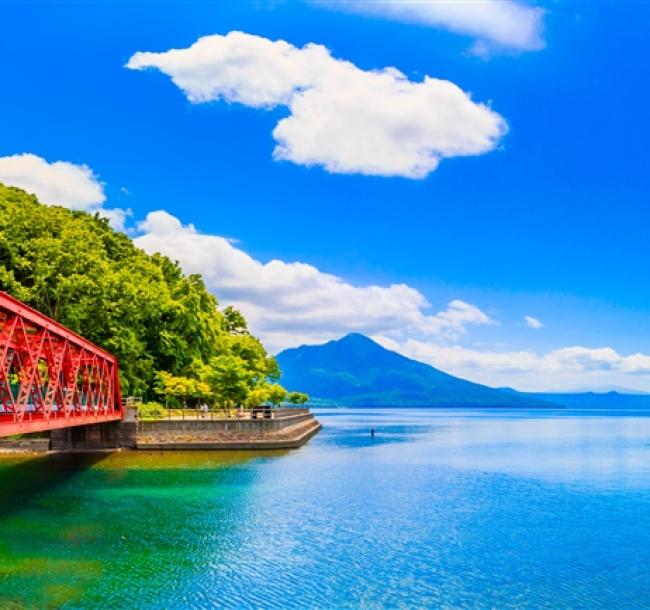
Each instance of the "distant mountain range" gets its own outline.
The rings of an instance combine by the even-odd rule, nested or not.
[[[618,392],[596,393],[592,392],[574,393],[524,393],[508,388],[492,388],[455,377],[424,363],[410,359],[381,346],[364,335],[354,333],[337,340],[314,346],[303,346],[286,350],[277,355],[277,359],[283,373],[281,381],[285,387],[307,392],[310,396],[312,404],[358,407],[452,407],[531,408],[650,408],[650,394],[625,394]]]
[[[285,350],[276,357],[283,372],[281,382],[285,387],[296,388],[309,394],[313,404],[363,407],[386,406],[415,407],[547,407],[554,406],[535,397],[495,389],[454,377],[431,366],[408,358],[387,349],[361,334],[349,334],[341,339],[316,346],[303,346]]]
[[[645,393],[630,393],[617,391],[601,392],[581,392],[571,393],[549,392],[520,392],[507,388],[501,390],[520,396],[526,396],[557,405],[574,409],[650,409],[650,395]]]

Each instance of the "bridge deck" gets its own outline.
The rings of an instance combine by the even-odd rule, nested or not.
[[[122,419],[121,413],[116,414],[102,415],[78,415],[70,417],[60,416],[51,416],[46,420],[42,415],[36,414],[32,417],[26,416],[22,421],[17,421],[12,414],[0,414],[0,437],[39,432],[76,426],[103,423],[114,421],[118,421]]]

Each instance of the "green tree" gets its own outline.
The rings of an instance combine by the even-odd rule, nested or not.
[[[151,398],[155,387],[159,395],[184,400],[211,397],[219,403],[243,404],[251,391],[261,384],[278,381],[280,372],[275,359],[268,354],[259,340],[249,333],[246,321],[239,311],[229,306],[220,312],[216,298],[209,293],[200,275],[184,275],[178,264],[160,254],[148,254],[136,247],[127,235],[113,230],[106,219],[83,212],[40,204],[36,198],[16,188],[0,185],[0,288],[55,319],[116,355],[119,361],[123,393]],[[177,379],[164,381],[161,372]]]
[[[244,406],[251,408],[263,405],[264,404],[269,401],[269,391],[268,384],[263,383],[251,389],[248,394],[244,402]]]
[[[288,401],[293,404],[302,404],[306,403],[309,399],[309,395],[299,392],[293,391],[288,394]]]
[[[168,398],[178,398],[184,406],[190,398],[195,402],[201,399],[205,399],[211,397],[211,389],[208,384],[200,380],[184,376],[175,376],[165,372],[161,371],[158,375],[155,385],[156,392]]]
[[[287,396],[287,390],[279,384],[271,384],[268,388],[268,399],[273,405],[277,406],[285,400]]]
[[[223,318],[222,325],[224,330],[228,333],[234,335],[241,335],[248,334],[248,328],[247,323],[243,315],[236,309],[232,306],[227,306],[223,311]]]
[[[212,358],[202,371],[202,379],[210,389],[212,395],[219,406],[226,407],[240,406],[244,404],[253,384],[253,375],[242,358],[233,354],[224,354]]]

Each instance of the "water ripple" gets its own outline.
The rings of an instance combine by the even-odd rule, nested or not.
[[[607,608],[650,608],[650,417],[640,414],[622,418],[608,414],[394,411],[322,413],[325,430],[305,448],[288,454],[121,454],[95,462],[44,460],[30,463],[0,460],[0,487],[5,493],[0,520],[0,607],[127,608]]]

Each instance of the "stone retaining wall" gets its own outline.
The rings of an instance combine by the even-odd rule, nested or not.
[[[35,438],[23,437],[18,439],[8,439],[6,438],[0,439],[0,451],[6,451],[43,452],[49,449],[50,438]]]
[[[284,417],[277,417],[273,419],[221,419],[215,420],[203,419],[140,421],[138,425],[138,435],[153,436],[151,435],[167,436],[180,433],[186,435],[194,433],[216,433],[220,434],[224,432],[239,433],[263,433],[274,432],[313,419],[313,414],[308,412]]]
[[[264,434],[233,434],[224,432],[219,435],[214,433],[206,435],[185,437],[180,434],[169,435],[154,437],[138,437],[138,449],[149,450],[176,450],[180,451],[195,450],[259,450],[290,449],[299,448],[321,430],[321,424],[314,418],[310,421],[287,428],[283,431]]]
[[[218,419],[137,421],[133,412],[127,412],[125,419],[121,421],[74,427],[52,431],[50,437],[50,449],[57,451],[90,451],[97,450],[151,448],[161,449],[194,448],[226,449],[243,448],[293,448],[303,444],[320,429],[320,425],[308,409],[283,409],[271,419]]]
[[[133,421],[117,421],[105,423],[73,427],[50,431],[50,449],[57,451],[74,451],[128,448],[136,449],[137,429],[137,423]]]

